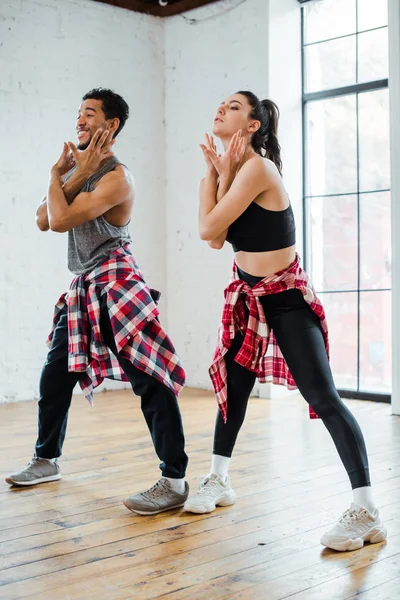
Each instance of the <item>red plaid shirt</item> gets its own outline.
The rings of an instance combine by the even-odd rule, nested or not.
[[[319,317],[325,341],[326,350],[329,357],[328,330],[324,310],[307,275],[300,266],[300,258],[296,254],[296,258],[287,269],[266,277],[253,287],[239,278],[236,265],[234,262],[233,275],[230,283],[224,292],[225,300],[216,351],[209,371],[220,410],[226,423],[228,408],[227,385],[227,372],[224,356],[230,347],[237,331],[244,333],[244,342],[235,358],[236,362],[256,374],[261,384],[268,381],[286,386],[290,390],[298,389],[276,341],[273,331],[269,329],[259,297],[280,292],[294,288],[299,289],[315,314]],[[310,407],[310,419],[318,417]]]
[[[62,310],[66,305],[68,309],[68,328],[69,348],[68,365],[69,371],[84,373],[80,380],[80,385],[89,402],[93,403],[93,389],[102,383],[104,378],[129,381],[117,361],[111,354],[103,339],[100,327],[100,298],[105,295],[115,342],[118,352],[135,366],[160,381],[178,395],[185,383],[185,373],[172,343],[158,320],[159,312],[156,303],[160,296],[159,292],[148,288],[138,267],[127,246],[111,253],[110,258],[87,274],[73,278],[69,291],[61,296],[55,307],[52,330],[47,341],[49,347]]]

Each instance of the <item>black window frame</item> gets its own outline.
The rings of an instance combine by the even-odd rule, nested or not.
[[[301,6],[301,69],[302,91],[302,174],[303,188],[302,192],[303,228],[303,263],[306,271],[308,258],[307,252],[308,228],[307,199],[313,196],[307,195],[307,135],[306,116],[307,104],[313,101],[337,97],[345,95],[355,95],[356,101],[357,135],[357,166],[358,180],[360,168],[359,155],[359,133],[358,129],[359,113],[359,107],[358,102],[359,94],[389,88],[389,82],[388,78],[315,92],[306,93],[305,49],[310,45],[320,42],[305,43],[305,4],[312,0],[298,0]],[[360,391],[360,304],[361,292],[369,290],[360,290],[360,280],[358,282],[357,296],[357,309],[358,313],[357,334],[357,390],[337,389],[341,397],[347,398],[389,403],[391,402],[391,394]],[[357,190],[357,201],[358,227],[360,227],[360,190],[358,181]],[[358,247],[358,271],[360,271],[360,235],[358,235],[357,243]],[[358,52],[356,47],[356,71],[358,74]],[[356,4],[356,17],[358,17],[358,6],[359,0],[355,0]],[[367,31],[373,31],[377,29],[387,28],[388,26],[381,26]],[[326,197],[333,194],[319,194],[318,197]],[[332,39],[339,39],[346,36],[333,37]],[[359,32],[355,32],[357,43]],[[376,192],[391,191],[381,189]],[[368,190],[370,194],[375,190]]]

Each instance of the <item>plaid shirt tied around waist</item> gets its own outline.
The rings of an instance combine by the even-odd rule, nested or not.
[[[124,381],[129,381],[118,362],[110,352],[104,341],[100,326],[100,298],[105,297],[117,351],[139,369],[147,373],[164,384],[178,396],[185,383],[185,373],[171,341],[157,319],[159,314],[157,303],[161,293],[149,289],[128,247],[126,246],[112,252],[108,259],[89,273],[75,277],[70,286],[69,291],[61,296],[55,307],[52,329],[46,342],[50,346],[61,312],[66,305],[68,310],[68,371],[84,373],[79,382],[84,394],[92,405],[93,391],[106,378]]]
[[[236,262],[234,263],[232,279],[224,292],[225,300],[217,345],[209,372],[220,411],[225,422],[228,414],[227,373],[224,356],[229,349],[238,330],[244,335],[244,341],[234,360],[239,364],[255,373],[261,383],[271,382],[275,384],[285,385],[290,390],[298,389],[276,341],[273,331],[269,329],[261,302],[260,297],[285,291],[294,288],[300,290],[312,310],[319,318],[324,338],[326,350],[329,358],[328,329],[324,309],[316,294],[310,279],[300,266],[300,259],[297,253],[296,258],[286,270],[267,276],[253,287],[239,278]],[[310,418],[319,418],[310,406]]]

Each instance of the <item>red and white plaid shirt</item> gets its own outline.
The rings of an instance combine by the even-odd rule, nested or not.
[[[156,303],[160,296],[159,292],[149,289],[127,245],[111,253],[110,258],[87,274],[78,276],[72,280],[69,291],[61,296],[55,307],[52,330],[47,341],[49,347],[62,310],[66,305],[68,309],[68,371],[84,373],[79,382],[84,394],[92,405],[93,399],[93,389],[102,383],[104,378],[129,381],[116,359],[112,357],[104,341],[100,327],[100,297],[105,295],[111,324],[118,352],[135,366],[163,383],[177,395],[185,384],[185,373],[171,341],[162,327],[158,319],[159,312]]]
[[[294,288],[299,289],[315,314],[319,317],[324,337],[326,350],[329,358],[328,330],[323,306],[317,297],[309,277],[300,266],[300,258],[296,254],[296,258],[287,269],[266,277],[253,287],[239,278],[236,264],[234,263],[232,280],[224,292],[225,300],[217,345],[212,364],[209,370],[220,411],[226,423],[228,410],[227,383],[227,372],[224,356],[229,349],[237,331],[244,333],[244,341],[235,359],[238,364],[255,373],[261,383],[269,382],[286,386],[290,390],[298,389],[276,341],[273,331],[269,331],[260,297],[285,291]],[[310,418],[318,418],[314,411],[310,408]],[[246,305],[250,313],[247,319]]]

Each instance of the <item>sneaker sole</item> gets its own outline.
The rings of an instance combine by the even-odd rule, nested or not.
[[[124,500],[123,502],[124,506],[129,510],[134,513],[143,516],[149,516],[154,515],[171,510],[183,507],[185,503],[182,503],[172,506],[161,509],[154,511],[144,511],[133,508],[129,506],[128,505]]]
[[[331,549],[338,551],[351,551],[360,549],[363,547],[365,542],[372,544],[384,542],[387,538],[387,531],[382,525],[374,528],[362,537],[353,539],[348,539],[341,542],[334,542],[330,543],[328,534],[321,537],[321,544]]]
[[[185,502],[184,508],[187,512],[191,512],[197,514],[204,514],[212,512],[218,507],[225,507],[230,506],[234,504],[236,500],[236,494],[220,497],[220,499],[214,502],[210,502],[209,504],[200,506],[195,504],[190,504],[190,502]]]
[[[8,477],[4,480],[9,484],[18,487],[27,487],[40,484],[43,483],[49,482],[56,481],[61,479],[62,476],[59,472],[59,474],[51,476],[41,478],[25,482],[17,481],[11,478],[12,477]]]

